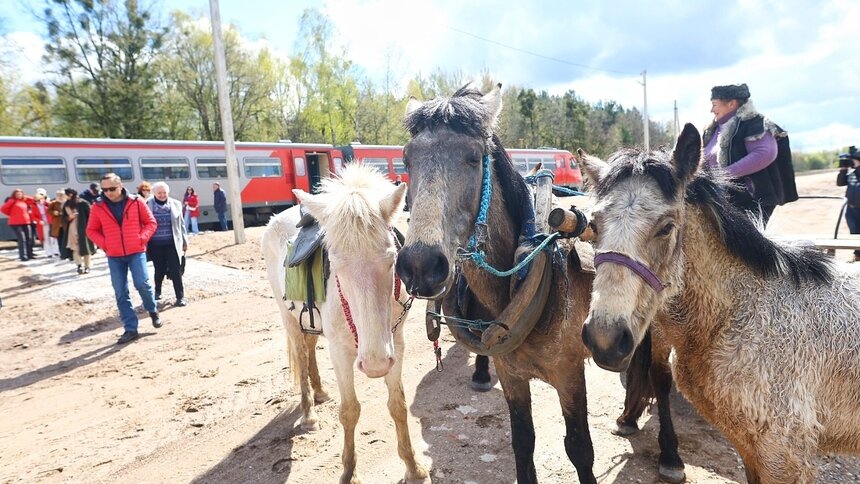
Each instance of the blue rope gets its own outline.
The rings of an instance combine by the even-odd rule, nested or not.
[[[488,214],[492,195],[492,186],[490,169],[492,158],[490,154],[486,154],[483,159],[482,191],[479,210],[472,235],[470,237],[467,250],[470,252],[478,252],[486,241],[487,229],[486,231]]]
[[[495,268],[488,263],[485,258],[485,252],[479,251],[463,254],[468,257],[479,267],[485,270],[491,274],[498,277],[508,277],[516,273],[526,266],[536,257],[539,252],[543,250],[551,243],[558,239],[560,235],[558,232],[549,235],[541,234],[536,237],[545,237],[543,241],[536,247],[519,263],[509,270],[501,271]]]

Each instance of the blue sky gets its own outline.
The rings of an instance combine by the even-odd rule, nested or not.
[[[328,16],[336,28],[336,36],[352,60],[373,78],[392,67],[402,88],[412,75],[436,71],[458,71],[477,79],[485,70],[500,82],[560,94],[571,88],[590,103],[613,98],[626,107],[642,107],[641,70],[648,70],[648,108],[651,119],[668,123],[673,117],[673,105],[677,101],[680,122],[692,122],[701,129],[709,120],[709,96],[712,85],[747,82],[757,109],[790,131],[794,150],[838,149],[851,144],[860,145],[860,55],[857,50],[860,27],[860,2],[853,0],[729,0],[711,3],[674,0],[639,2],[633,0],[595,1],[546,0],[533,2],[438,0],[418,2],[403,0],[338,0],[312,2],[304,0],[221,0],[222,21],[234,23],[250,42],[264,42],[285,56],[293,52],[300,14],[306,7],[316,7]],[[41,4],[24,0],[0,0],[6,44],[18,53],[6,55],[20,69],[22,81],[39,76],[42,26],[25,12],[29,5]],[[158,0],[163,13],[176,9],[208,14],[207,0]]]

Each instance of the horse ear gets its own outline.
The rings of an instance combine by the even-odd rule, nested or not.
[[[594,185],[598,184],[608,170],[609,165],[605,162],[596,157],[593,157],[587,154],[584,150],[580,148],[577,151],[578,158],[586,176],[592,183]]]
[[[702,143],[700,135],[697,129],[691,124],[687,122],[678,138],[672,156],[675,171],[674,176],[680,181],[685,183],[691,180],[695,174],[700,164],[702,149]]]
[[[421,106],[422,103],[414,96],[410,96],[410,98],[407,104],[406,109],[406,115],[410,114]]]
[[[488,110],[490,114],[490,119],[487,120],[487,124],[491,126],[495,124],[502,110],[502,99],[501,88],[502,84],[500,82],[481,98],[481,102]]]
[[[407,188],[407,184],[401,183],[390,193],[383,198],[380,202],[380,209],[383,219],[390,224],[394,218],[394,215],[399,214],[403,208],[405,199],[405,195]]]
[[[300,189],[293,189],[292,191],[302,206],[317,220],[322,221],[326,211],[325,209],[326,205],[320,196],[310,194]]]

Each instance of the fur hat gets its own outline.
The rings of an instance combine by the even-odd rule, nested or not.
[[[711,100],[717,99],[725,101],[736,99],[736,100],[745,101],[750,98],[750,93],[747,85],[745,84],[734,85],[714,86],[711,91]]]

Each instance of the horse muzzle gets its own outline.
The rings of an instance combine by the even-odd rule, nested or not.
[[[591,315],[582,327],[582,340],[586,347],[591,351],[593,359],[598,366],[608,371],[619,372],[626,370],[630,362],[635,349],[634,338],[626,319],[618,319],[612,322],[603,321]]]
[[[434,245],[430,246],[420,243],[404,246],[399,252],[396,263],[396,272],[406,287],[408,293],[412,296],[431,299],[437,298],[446,292],[453,277],[451,266],[441,247]]]

